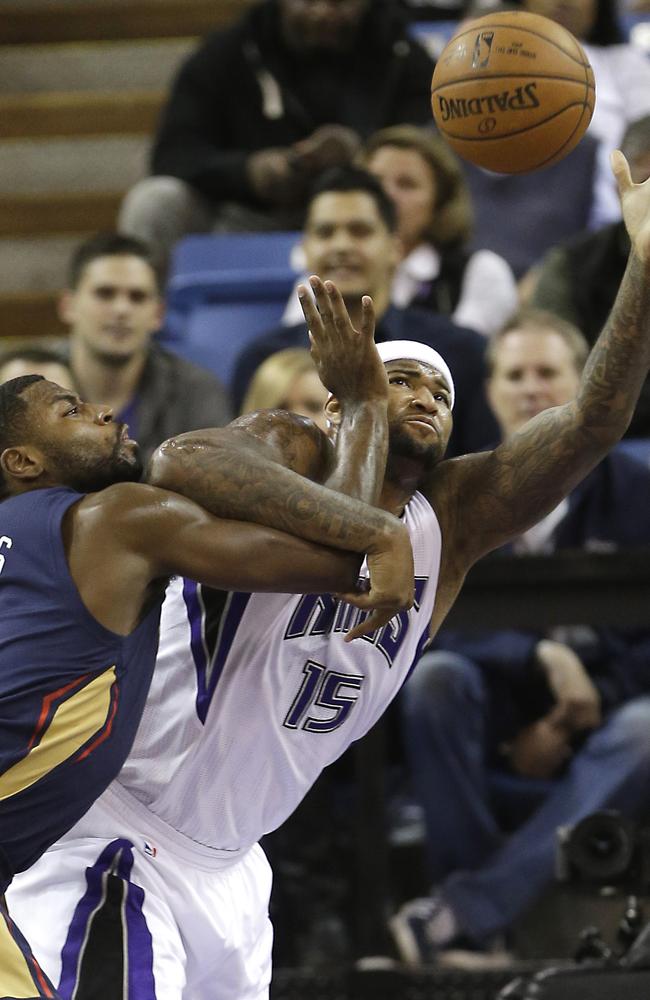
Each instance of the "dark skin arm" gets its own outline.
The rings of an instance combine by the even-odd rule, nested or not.
[[[590,355],[581,379],[577,398],[566,405],[543,411],[494,451],[452,460],[440,466],[427,492],[439,516],[445,541],[440,590],[433,627],[437,628],[455,598],[467,570],[478,558],[522,533],[556,507],[618,441],[629,424],[640,391],[650,367],[650,181],[642,185],[632,185],[626,161],[619,152],[613,160],[625,221],[632,245],[628,266],[609,318]]]
[[[353,588],[357,578],[359,557],[330,550],[265,527],[216,518],[185,497],[141,484],[120,484],[84,498],[69,511],[64,522],[64,538],[71,573],[85,606],[102,625],[120,634],[129,634],[155,599],[159,598],[170,575],[183,575],[218,589],[285,593],[328,592]]]

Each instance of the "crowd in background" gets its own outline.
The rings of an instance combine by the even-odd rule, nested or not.
[[[311,419],[326,433],[325,395],[308,352],[308,335],[294,290],[273,327],[243,345],[231,376],[219,375],[220,339],[237,342],[237,328],[215,329],[212,363],[205,370],[183,357],[183,340],[165,336],[165,282],[176,243],[187,234],[300,230],[295,280],[313,272],[338,284],[354,321],[362,294],[372,294],[377,316],[377,340],[418,339],[440,351],[453,371],[457,395],[451,456],[489,447],[517,431],[529,417],[573,398],[588,351],[607,317],[630,251],[608,163],[608,151],[621,145],[637,182],[650,176],[650,58],[625,40],[613,0],[531,0],[509,5],[560,20],[583,42],[596,74],[597,102],[593,122],[578,148],[550,169],[527,175],[493,175],[456,158],[433,128],[428,97],[433,60],[410,26],[419,18],[473,16],[486,8],[360,0],[321,4],[326,16],[316,21],[304,0],[260,0],[227,27],[206,38],[180,67],[152,144],[151,173],[124,198],[116,233],[101,234],[78,247],[59,306],[69,332],[65,351],[50,350],[40,340],[0,357],[0,380],[35,370],[113,409],[148,455],[167,437],[261,408],[286,408]],[[394,899],[393,927],[404,958],[417,964],[459,944],[487,954],[509,946],[511,929],[552,880],[556,830],[604,807],[642,818],[650,805],[650,630],[627,632],[578,623],[552,632],[511,630],[472,635],[442,630],[389,715],[391,783],[396,805],[387,835],[395,836],[416,814],[426,861],[417,901]],[[267,847],[276,867],[275,910],[278,954],[287,961],[323,961],[348,957],[349,871],[329,865],[353,839],[347,807],[355,789],[351,766],[344,757]],[[512,548],[518,552],[547,553],[566,548],[609,550],[650,544],[650,387],[641,396],[625,452],[615,450],[570,497]],[[430,913],[431,948],[411,948],[403,933],[413,906]],[[501,808],[505,776],[508,796],[523,805],[514,812]],[[296,928],[289,913],[297,900],[306,919]]]

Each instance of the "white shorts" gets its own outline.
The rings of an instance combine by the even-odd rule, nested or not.
[[[271,976],[272,929],[268,914],[272,869],[258,844],[224,867],[223,857],[211,859],[211,852],[181,836],[127,796],[114,797],[104,794],[82,820],[29,870],[16,877],[6,894],[10,911],[30,943],[36,957],[64,1000],[70,1000],[76,990],[102,1000],[266,1000]]]

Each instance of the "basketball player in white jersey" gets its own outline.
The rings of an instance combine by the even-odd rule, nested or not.
[[[166,603],[156,678],[133,751],[119,778],[74,829],[10,888],[9,903],[45,970],[65,998],[108,1000],[251,1000],[266,997],[270,975],[271,932],[266,915],[271,873],[256,841],[291,814],[322,769],[369,729],[401,687],[427,638],[440,626],[470,566],[482,555],[520,534],[556,506],[624,433],[650,365],[650,184],[632,185],[624,158],[619,154],[612,160],[633,250],[614,308],[585,368],[577,400],[540,414],[494,451],[441,462],[451,427],[454,385],[445,361],[428,348],[407,341],[380,345],[389,384],[386,405],[390,445],[385,474],[376,501],[380,507],[402,517],[411,538],[415,571],[415,604],[370,635],[346,643],[362,612],[332,595],[285,596],[214,593],[179,580]],[[236,461],[273,463],[318,480],[324,473],[328,446],[304,420],[268,413],[245,418],[226,429],[182,437],[158,455],[160,483],[172,488],[189,473],[188,454],[202,449],[206,493],[218,514],[234,516],[237,489],[247,488]],[[342,348],[355,332],[337,291],[314,282],[318,311],[303,297],[304,311],[320,345],[325,334]],[[345,359],[324,358],[316,355],[325,384],[334,391],[345,385]],[[341,414],[341,403],[333,397],[327,407],[334,437]],[[340,488],[356,490],[348,475]]]

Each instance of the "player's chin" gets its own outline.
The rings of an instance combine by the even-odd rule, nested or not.
[[[115,467],[118,475],[122,481],[136,481],[140,479],[143,471],[143,463],[139,446],[135,441],[130,440],[126,440],[122,442],[115,458]]]
[[[423,435],[419,430],[414,430],[404,426],[400,428],[392,430],[390,436],[390,454],[421,461],[427,467],[434,465],[442,459],[446,446],[446,442],[442,440],[435,431]]]

